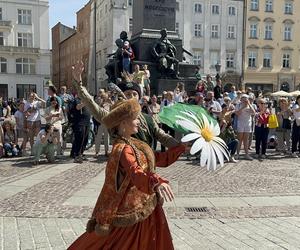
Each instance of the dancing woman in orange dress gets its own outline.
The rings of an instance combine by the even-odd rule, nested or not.
[[[174,147],[163,153],[153,153],[152,149],[145,143],[130,136],[138,132],[139,122],[137,118],[141,109],[139,103],[134,99],[124,101],[120,101],[113,106],[111,112],[101,120],[107,128],[111,130],[115,138],[112,151],[107,164],[105,182],[97,201],[90,220],[88,222],[86,232],[79,237],[69,248],[79,250],[91,249],[96,250],[102,249],[131,250],[165,250],[174,249],[171,236],[165,215],[162,208],[162,201],[167,200],[171,201],[174,197],[167,180],[155,173],[155,167],[166,167],[175,162],[180,155],[185,151],[185,146],[182,145]]]

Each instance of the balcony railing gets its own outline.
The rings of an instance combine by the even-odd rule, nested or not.
[[[0,20],[0,27],[12,28],[10,27],[12,27],[12,23],[13,22],[9,21]]]
[[[40,53],[40,50],[37,48],[18,47],[12,46],[0,46],[0,52],[6,53],[19,54],[34,54],[36,55]]]

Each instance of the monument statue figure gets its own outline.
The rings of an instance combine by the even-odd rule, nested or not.
[[[116,52],[112,53],[107,55],[107,57],[112,57],[109,61],[105,67],[107,76],[108,76],[108,81],[116,83],[116,79],[121,77],[121,73],[123,70],[122,62],[123,58],[123,49],[124,41],[121,39],[117,39],[115,42],[116,46],[117,44],[117,48]]]
[[[161,36],[154,44],[152,48],[152,54],[158,64],[162,79],[163,78],[169,78],[167,77],[174,78],[178,78],[179,71],[178,73],[179,60],[176,57],[177,51],[176,47],[168,40],[167,35],[167,30],[163,28],[160,32]]]
[[[108,58],[112,57],[109,61],[105,67],[107,76],[108,76],[108,81],[111,82],[116,83],[117,78],[121,78],[121,74],[124,70],[130,73],[131,71],[131,62],[134,58],[134,54],[131,47],[130,43],[128,39],[128,36],[126,31],[122,31],[120,34],[120,38],[118,38],[115,42],[117,49],[115,52],[107,55]]]

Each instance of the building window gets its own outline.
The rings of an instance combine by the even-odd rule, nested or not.
[[[248,67],[256,67],[257,61],[257,57],[256,59],[257,55],[256,57],[256,52],[252,52],[254,51],[250,52],[249,51],[248,58]]]
[[[31,10],[28,10],[18,9],[18,23],[20,24],[24,24],[31,25],[32,23],[32,17]]]
[[[179,2],[176,1],[176,10],[179,11],[180,10],[180,6]]]
[[[0,46],[3,46],[4,44],[4,36],[3,32],[0,32]]]
[[[211,38],[218,38],[219,36],[219,25],[212,25],[211,28]]]
[[[2,14],[2,8],[0,8],[0,21],[3,19]]]
[[[290,68],[291,64],[290,66],[290,54],[286,53],[283,54],[282,67],[285,68]]]
[[[265,27],[265,40],[271,40],[272,38],[272,25],[270,24],[266,24]]]
[[[30,93],[32,92],[36,93],[36,85],[34,84],[18,84],[16,85],[17,89],[17,98],[25,98],[23,99],[27,100]]]
[[[179,30],[180,32],[179,28],[179,24],[177,21],[175,24],[175,30],[176,34],[180,35],[179,34]]]
[[[212,5],[212,14],[216,15],[220,14],[219,5]]]
[[[228,8],[228,12],[229,16],[235,16],[236,14],[236,8],[231,6]]]
[[[194,9],[195,13],[202,13],[202,4],[197,3],[194,5]]]
[[[220,62],[220,55],[219,51],[211,51],[210,54],[210,60],[211,68],[215,68],[215,65]]]
[[[2,100],[7,100],[8,98],[8,84],[0,84],[0,96],[4,99]]]
[[[235,26],[233,25],[229,25],[228,27],[227,38],[230,39],[235,39]]]
[[[273,12],[273,0],[266,0],[265,11],[268,12]]]
[[[263,66],[264,68],[268,68],[272,67],[272,54],[269,52],[265,52],[264,55],[263,62]]]
[[[256,40],[257,36],[257,24],[250,24],[250,38],[255,38]]]
[[[199,65],[197,66],[201,67],[203,66],[202,57],[202,52],[200,51],[193,51],[193,64],[195,65]]]
[[[202,24],[195,24],[194,33],[195,37],[202,37]]]
[[[284,11],[285,14],[293,14],[293,6],[292,2],[285,2]]]
[[[128,0],[128,5],[131,6],[133,5],[133,0]]]
[[[291,41],[292,39],[292,29],[291,25],[287,24],[286,24],[284,28],[284,40],[287,41]]]
[[[234,68],[235,54],[233,53],[227,53],[226,56],[226,68]]]
[[[2,57],[0,57],[0,73],[7,73],[7,59]]]
[[[18,46],[21,47],[32,47],[32,34],[28,33],[18,33]]]
[[[250,5],[250,10],[254,11],[258,11],[259,7],[259,0],[251,0]]]
[[[133,19],[131,18],[129,18],[129,31],[132,32],[133,30]]]
[[[20,58],[16,59],[16,73],[19,74],[35,74],[36,70],[35,69],[35,61],[33,59],[27,58]]]

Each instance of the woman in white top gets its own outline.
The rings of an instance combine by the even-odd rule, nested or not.
[[[180,103],[184,102],[184,98],[186,93],[185,92],[184,87],[184,83],[178,83],[174,91],[174,100],[177,104],[177,102],[182,102]]]
[[[34,136],[36,136],[39,132],[41,128],[41,121],[40,108],[44,107],[46,102],[42,99],[38,97],[36,93],[30,93],[29,97],[28,102],[25,103],[24,111],[26,120],[26,124],[23,126],[25,127],[24,144],[22,145],[25,149],[28,139],[29,139],[31,147],[31,149],[34,143]]]
[[[48,107],[45,111],[46,117],[45,115],[46,122],[51,124],[53,127],[54,132],[56,132],[56,137],[58,138],[57,147],[57,154],[60,155],[62,154],[62,121],[64,117],[62,108],[60,107],[56,97],[51,97],[50,100],[51,106]]]
[[[143,67],[144,73],[145,71],[144,80],[144,86],[146,91],[146,95],[149,96],[150,96],[150,71],[148,69],[148,65],[145,64]]]
[[[293,114],[295,119],[293,124],[292,131],[292,156],[296,158],[298,157],[296,153],[298,149],[299,153],[300,153],[300,95],[296,97],[296,102],[293,108]]]
[[[241,97],[240,103],[236,105],[236,109],[235,113],[237,116],[237,130],[238,138],[239,142],[237,152],[237,157],[239,157],[239,153],[241,148],[242,143],[243,143],[245,152],[245,158],[248,160],[253,160],[253,159],[249,154],[249,135],[252,131],[252,116],[255,115],[255,111],[249,100],[248,95],[244,94]]]

